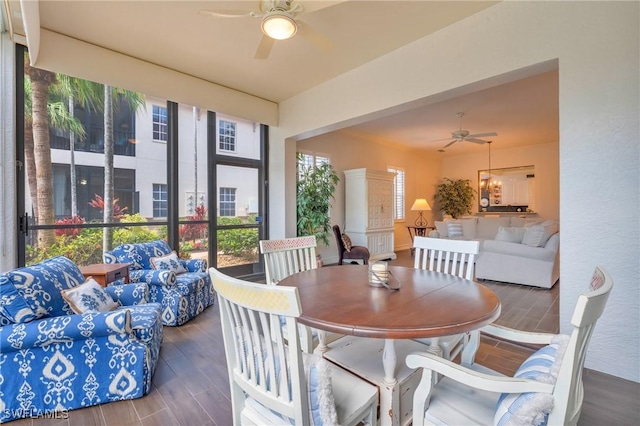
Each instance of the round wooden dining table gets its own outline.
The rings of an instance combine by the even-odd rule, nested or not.
[[[396,367],[395,341],[405,341],[418,338],[431,338],[429,350],[438,353],[438,337],[474,331],[499,318],[501,306],[498,297],[488,288],[473,281],[442,273],[406,267],[389,266],[392,277],[390,284],[400,283],[400,290],[394,290],[370,285],[367,265],[343,265],[323,267],[294,274],[280,281],[279,285],[297,287],[302,307],[302,314],[298,321],[315,329],[360,337],[384,339],[382,362],[384,373],[384,386],[380,387],[381,397],[380,424],[400,424],[398,383],[395,377]],[[319,351],[324,352],[327,348],[321,340]]]

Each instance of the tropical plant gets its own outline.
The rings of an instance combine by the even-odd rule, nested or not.
[[[327,246],[329,245],[329,236],[331,232],[331,224],[329,214],[329,209],[336,187],[340,179],[337,173],[331,164],[327,163],[306,166],[302,160],[302,153],[297,153],[297,185],[296,189],[297,203],[297,236],[315,235],[317,240]]]
[[[475,191],[472,187],[469,179],[456,179],[444,178],[445,182],[439,184],[436,190],[435,199],[439,204],[441,210],[455,218],[465,214],[470,214]]]
[[[114,220],[120,220],[128,209],[128,207],[120,207],[118,203],[119,199],[115,198],[117,199],[113,199],[112,204],[111,213]],[[105,203],[102,197],[95,193],[94,199],[89,202],[89,206],[97,209],[103,213],[105,209]]]

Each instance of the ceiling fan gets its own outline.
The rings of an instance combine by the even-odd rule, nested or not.
[[[267,59],[276,40],[286,40],[298,34],[307,40],[321,51],[328,51],[334,48],[334,44],[328,37],[312,28],[296,16],[314,10],[313,6],[307,9],[297,0],[260,0],[260,11],[238,10],[234,9],[198,10],[199,15],[223,18],[235,18],[244,17],[261,18],[261,29],[263,34],[254,56],[255,59]]]
[[[462,117],[464,116],[464,112],[458,112],[457,116],[459,119],[459,130],[451,132],[451,138],[447,138],[428,141],[429,142],[433,142],[451,139],[454,139],[452,140],[440,150],[447,148],[457,142],[461,142],[465,141],[479,144],[483,144],[489,142],[478,138],[484,137],[488,137],[497,136],[497,132],[492,132],[472,134],[467,130],[462,129],[461,122]]]

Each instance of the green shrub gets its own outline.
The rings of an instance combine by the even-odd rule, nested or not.
[[[258,233],[256,228],[248,228],[246,229],[223,229],[218,231],[218,252],[238,256],[245,256],[253,253],[257,250],[258,242]],[[218,217],[218,225],[238,225],[247,223],[246,219],[235,217]]]

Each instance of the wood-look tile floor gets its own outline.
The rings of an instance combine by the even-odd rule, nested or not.
[[[143,398],[116,402],[70,411],[68,419],[21,419],[10,422],[11,426],[35,425],[58,426],[127,425],[177,425],[192,426],[203,425],[230,426],[232,422],[228,378],[218,308],[217,303],[183,326],[164,328],[164,338],[151,392]],[[640,384],[586,369],[583,376],[585,396],[579,425],[589,426],[612,425],[640,425]],[[493,282],[483,282],[499,296],[502,304],[502,313],[497,323],[507,326],[530,331],[558,333],[558,304],[559,284],[550,290]],[[510,376],[524,359],[531,353],[531,349],[484,337],[475,360],[480,363]],[[398,259],[391,262],[396,265],[413,266],[413,260],[408,250],[398,252]]]

